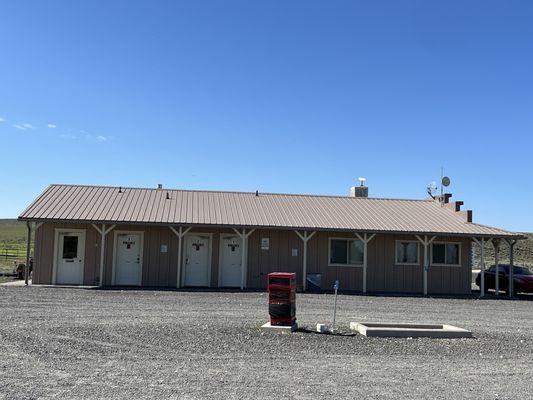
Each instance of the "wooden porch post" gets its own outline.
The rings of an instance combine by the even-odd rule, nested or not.
[[[424,248],[424,255],[423,278],[423,292],[426,297],[428,293],[428,284],[427,280],[429,267],[430,264],[429,259],[429,250],[428,248],[431,243],[436,239],[436,236],[434,236],[430,239],[428,239],[428,235],[425,235],[423,240],[421,236],[417,235],[416,234],[416,238],[423,244]]]
[[[367,293],[367,274],[368,258],[367,256],[368,244],[376,235],[377,234],[373,234],[369,237],[367,233],[364,233],[362,237],[359,233],[355,232],[355,237],[356,235],[358,239],[362,241],[364,246],[363,257],[363,293]]]
[[[101,237],[100,252],[100,260],[99,283],[99,287],[102,287],[104,284],[105,262],[105,240],[108,233],[116,227],[116,225],[113,225],[106,229],[106,224],[102,224],[100,229],[96,224],[92,224],[95,230],[99,233]]]
[[[247,232],[245,228],[242,228],[242,232],[240,232],[235,228],[233,228],[234,232],[241,238],[242,244],[242,248],[241,257],[242,255],[241,264],[241,282],[240,289],[242,290],[246,287],[247,267],[247,250],[248,238],[256,229],[252,229]]]
[[[480,297],[484,297],[485,293],[485,263],[484,258],[485,242],[485,238],[481,237],[479,240],[473,237],[473,241],[480,247]]]
[[[24,271],[25,279],[25,285],[28,285],[29,281],[29,264],[30,260],[31,232],[31,222],[27,221],[26,223],[27,229],[27,241],[26,258],[26,262]]]
[[[495,279],[495,292],[496,296],[499,296],[499,255],[500,243],[500,239],[493,239],[493,243],[495,254],[495,274],[496,272]]]
[[[295,229],[294,233],[295,232],[303,242],[303,253],[302,284],[302,290],[305,292],[307,289],[307,281],[306,277],[307,273],[307,244],[310,239],[316,234],[316,231],[311,232],[313,233],[308,234],[308,231],[303,231],[303,235]]]
[[[184,231],[182,226],[179,226],[178,230],[176,230],[173,226],[169,226],[169,228],[178,238],[178,258],[177,271],[176,284],[176,288],[180,288],[181,286],[182,264],[182,240],[185,235],[190,231],[192,227],[189,227],[186,229]]]
[[[509,279],[509,285],[508,289],[509,293],[509,297],[512,298],[514,297],[514,247],[517,242],[516,240],[510,240],[506,241],[508,242],[510,250],[510,258]]]

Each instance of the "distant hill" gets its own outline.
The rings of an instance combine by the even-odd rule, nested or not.
[[[529,239],[520,241],[515,245],[514,260],[515,265],[520,265],[527,266],[533,270],[533,233],[524,233]],[[485,247],[485,264],[489,266],[494,264],[494,248],[491,243],[487,243]],[[500,263],[509,263],[509,247],[506,241],[502,241],[500,244]],[[479,267],[480,259],[480,249],[478,245],[474,245],[474,254],[476,267]]]
[[[26,225],[24,222],[17,221],[16,219],[0,219],[0,243],[25,243],[26,241],[27,230]]]

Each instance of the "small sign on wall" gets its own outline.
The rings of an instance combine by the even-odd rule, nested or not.
[[[161,247],[161,253],[167,253],[168,249],[167,245],[166,244],[162,244]]]
[[[261,238],[261,250],[269,250],[269,242],[270,244],[269,238]]]
[[[292,248],[292,249],[291,253],[293,257],[297,257],[298,255],[298,249],[296,248]]]

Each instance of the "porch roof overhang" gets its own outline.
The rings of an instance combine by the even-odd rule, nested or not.
[[[260,226],[256,225],[228,225],[206,224],[176,223],[132,221],[106,221],[58,219],[35,219],[19,217],[18,220],[23,221],[39,223],[80,224],[111,224],[119,226],[153,226],[166,227],[171,226],[175,227],[182,226],[190,227],[200,229],[223,229],[230,230],[243,228],[248,229],[282,230],[293,231],[309,231],[326,232],[351,233],[355,232],[373,234],[412,235],[427,235],[445,237],[454,237],[477,238],[495,239],[526,240],[527,236],[520,233],[509,234],[481,233],[477,234],[456,232],[420,231],[375,230],[363,229],[353,229],[323,228],[299,226],[272,226],[264,225]]]

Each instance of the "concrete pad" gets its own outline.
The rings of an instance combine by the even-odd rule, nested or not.
[[[293,332],[297,330],[298,326],[299,325],[295,324],[291,326],[274,326],[269,322],[268,322],[261,326],[261,330],[266,331],[284,333],[289,333]]]
[[[350,322],[350,329],[356,331],[365,336],[372,337],[395,337],[399,338],[414,337],[445,338],[471,338],[472,334],[470,331],[450,325],[444,324],[419,324],[397,323],[364,323]]]
[[[11,280],[13,281],[3,282],[5,283],[0,283],[1,286],[25,286],[25,280]],[[29,284],[31,284],[31,280],[29,280]]]

